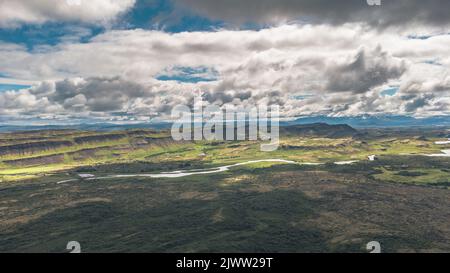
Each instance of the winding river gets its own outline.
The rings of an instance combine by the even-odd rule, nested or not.
[[[85,178],[82,180],[98,180],[120,178],[145,177],[154,178],[176,178],[189,176],[193,175],[204,174],[210,174],[223,172],[227,171],[231,168],[251,164],[265,162],[283,163],[287,164],[310,165],[319,165],[323,163],[301,163],[293,161],[280,159],[265,159],[263,160],[256,160],[233,164],[214,168],[202,169],[186,170],[169,172],[165,172],[154,174],[128,174],[110,175],[102,177],[94,177],[90,175],[84,174],[79,174],[80,178]],[[67,180],[60,181],[56,184],[62,184],[70,182],[79,181],[79,179],[69,179]],[[354,162],[341,162],[340,164],[350,164]],[[337,161],[336,164],[339,164]]]
[[[163,172],[155,174],[126,174],[110,175],[102,177],[96,177],[90,174],[78,174],[82,180],[98,180],[120,178],[145,177],[154,178],[176,178],[189,176],[193,175],[204,174],[210,174],[224,172],[234,167],[257,163],[266,162],[283,163],[287,164],[310,165],[322,165],[325,163],[297,162],[288,160],[280,159],[265,159],[261,160],[255,160],[229,165],[213,168],[204,169],[182,170],[170,172]],[[450,157],[450,150],[442,150],[442,153],[438,154],[424,154],[424,156],[435,157]],[[346,165],[353,164],[359,161],[341,161],[339,162],[334,162],[334,164],[339,165]],[[57,182],[57,184],[62,184],[81,180],[76,178],[74,179],[70,179]],[[436,142],[442,145],[447,144],[447,142]]]
[[[442,150],[440,154],[429,154],[425,156],[434,157],[450,157],[450,150]]]

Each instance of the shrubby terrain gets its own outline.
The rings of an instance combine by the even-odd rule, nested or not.
[[[381,242],[383,252],[450,252],[450,157],[426,156],[450,149],[450,145],[439,145],[434,142],[447,139],[449,131],[445,128],[394,129],[377,129],[357,130],[345,125],[312,124],[282,127],[280,148],[273,152],[260,152],[259,142],[243,141],[221,142],[174,142],[168,131],[142,129],[108,132],[69,130],[51,130],[5,133],[0,135],[0,252],[65,252],[67,241],[79,241],[86,252],[339,252],[365,252],[366,243],[375,240]],[[297,163],[261,162],[234,167],[224,172],[172,178],[130,177],[105,177],[124,174],[132,175],[203,169],[262,159],[282,159]],[[367,158],[371,155],[377,156],[373,162]]]

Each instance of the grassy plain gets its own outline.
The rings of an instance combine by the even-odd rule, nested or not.
[[[321,136],[282,135],[279,150],[267,153],[259,151],[259,142],[173,142],[167,132],[141,131],[113,132],[123,137],[108,140],[108,133],[84,132],[46,132],[0,135],[0,147],[33,142],[68,141],[72,143],[69,147],[45,148],[25,148],[0,155],[0,252],[65,252],[67,241],[80,241],[83,252],[366,252],[365,243],[376,240],[381,242],[383,252],[450,252],[450,157],[427,157],[422,154],[435,154],[450,147],[433,143],[443,138],[425,130],[424,134],[377,131],[355,136],[332,138]],[[290,160],[300,163],[323,163],[318,165],[287,164],[272,162],[263,162],[234,167],[225,172],[176,178],[118,178],[89,180],[81,178],[79,174],[90,174],[100,177],[115,174],[141,174],[215,167],[253,160],[274,158]],[[75,142],[76,137],[98,136],[85,143]],[[351,165],[337,165],[333,162],[358,160]],[[367,155],[377,154],[377,161],[368,161]],[[67,183],[56,183],[65,180],[72,180]]]

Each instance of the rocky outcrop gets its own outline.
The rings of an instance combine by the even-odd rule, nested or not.
[[[53,164],[60,163],[64,161],[64,154],[55,154],[57,155],[43,156],[28,158],[14,160],[10,160],[2,161],[5,163],[9,165],[18,166],[29,166],[36,165]]]
[[[74,138],[74,142],[78,144],[80,144],[92,142],[100,142],[105,141],[118,140],[126,137],[126,135],[124,134],[107,134],[103,135],[95,135],[78,137]]]
[[[32,142],[16,144],[3,146],[0,146],[0,155],[17,154],[22,154],[31,153],[49,150],[55,149],[63,147],[72,146],[73,144],[72,142],[68,141],[43,141],[39,142]]]

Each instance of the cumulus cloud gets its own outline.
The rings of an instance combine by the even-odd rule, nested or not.
[[[135,4],[135,0],[41,0],[37,1],[23,0],[0,0],[0,27],[16,27],[22,24],[40,24],[51,21],[98,23],[106,23],[112,20],[122,13],[129,9]]]
[[[405,70],[405,64],[400,60],[388,55],[387,53],[382,51],[381,47],[378,47],[371,52],[366,52],[366,50],[362,49],[358,52],[354,59],[347,63],[337,65],[328,69],[329,79],[327,86],[327,90],[340,92],[351,91],[355,93],[361,93],[369,91],[372,88],[386,83],[391,79],[396,79],[400,77]]]
[[[170,34],[162,31],[138,30],[124,30],[108,31],[96,36],[87,43],[69,42],[37,51],[29,51],[21,45],[0,43],[0,62],[1,72],[15,78],[43,82],[29,89],[0,93],[1,114],[45,116],[92,116],[110,119],[159,116],[168,114],[175,104],[192,104],[194,94],[200,90],[204,92],[204,100],[221,106],[228,105],[252,106],[264,104],[280,104],[283,116],[292,116],[318,114],[339,115],[380,114],[437,115],[450,113],[449,97],[450,87],[448,73],[450,65],[450,35],[437,35],[424,39],[412,39],[392,31],[367,30],[361,24],[349,24],[340,26],[320,25],[287,25],[259,30],[219,30],[212,32],[187,32]],[[398,92],[392,96],[382,96],[382,91],[397,86]],[[182,81],[193,77],[204,78],[208,81]],[[170,75],[163,80],[160,75]]]
[[[168,85],[163,82],[156,81],[145,83],[134,83],[120,77],[93,77],[84,79],[80,78],[68,79],[57,81],[47,81],[28,89],[0,93],[0,114],[9,115],[47,118],[56,116],[60,118],[68,117],[85,118],[92,117],[106,119],[119,119],[126,118],[168,116],[172,108],[178,104],[184,104],[193,100],[195,85],[185,85],[181,88],[173,83]]]

